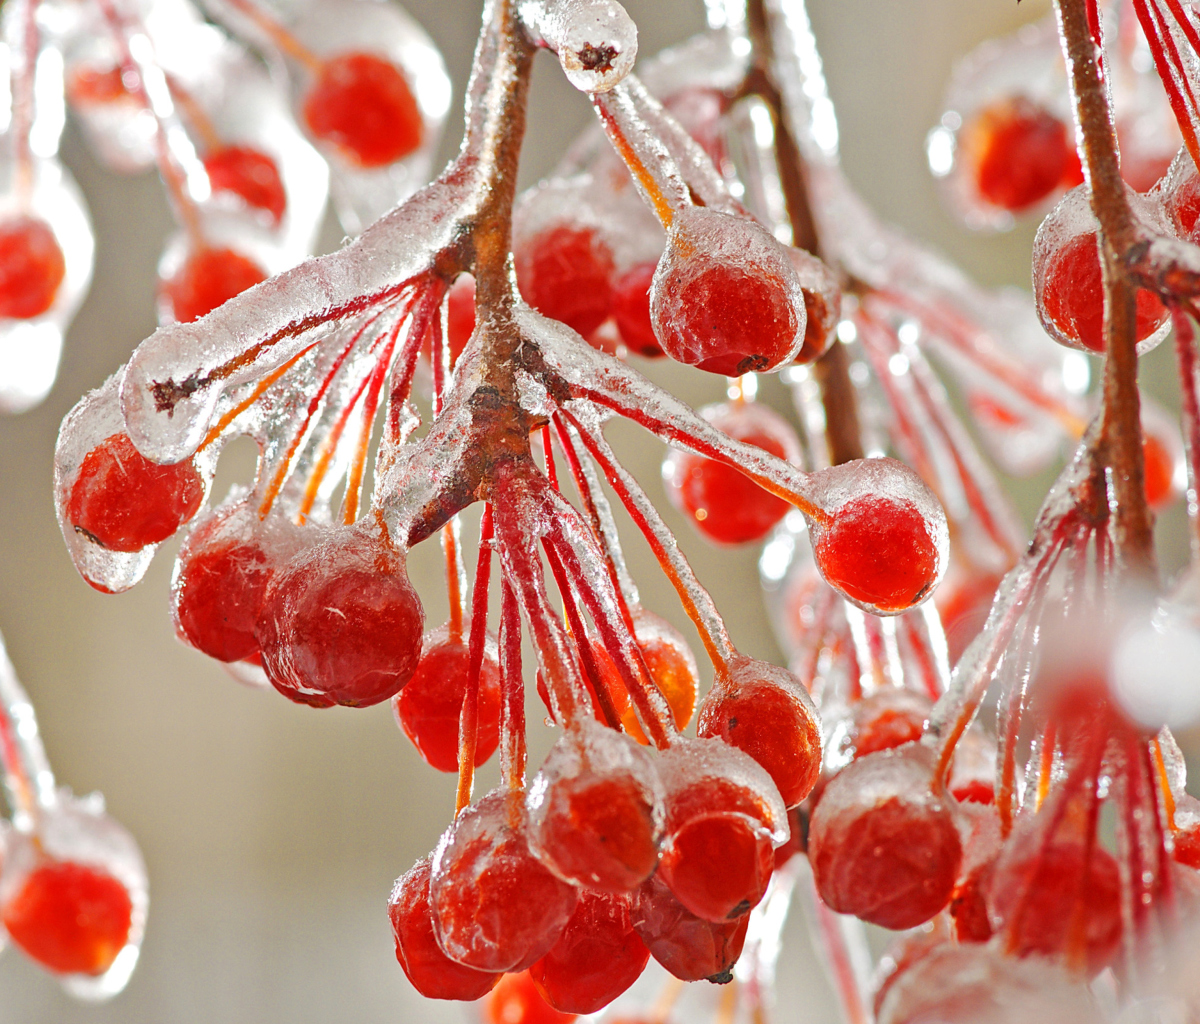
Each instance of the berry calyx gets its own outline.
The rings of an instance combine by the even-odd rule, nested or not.
[[[1056,340],[1098,354],[1105,352],[1104,319],[1104,292],[1098,238],[1093,230],[1075,236],[1044,257],[1038,295],[1039,309],[1043,324]],[[1156,294],[1139,288],[1136,298],[1136,337],[1139,343],[1152,337],[1170,316]]]
[[[408,156],[420,147],[425,133],[421,113],[406,77],[396,65],[381,56],[365,52],[351,52],[338,55],[325,61],[303,102],[303,118],[310,132],[319,140],[332,146],[346,159],[362,168],[382,167]]]
[[[922,925],[949,903],[962,859],[961,843],[948,800],[933,790],[933,753],[919,743],[862,756],[837,774],[825,788],[811,818],[808,851],[818,892],[830,908],[894,930]]]
[[[69,861],[48,861],[34,868],[4,905],[0,917],[10,937],[30,956],[51,970],[64,974],[101,975],[107,970],[127,943],[132,921],[132,901],[124,884],[101,867]]]
[[[395,940],[397,959],[411,983],[425,998],[465,1000],[478,999],[493,989],[502,975],[477,970],[457,963],[446,956],[437,941],[434,932],[429,896],[431,869],[431,858],[425,857],[398,880],[389,900],[388,910]]]
[[[663,357],[665,353],[654,333],[650,309],[650,291],[657,264],[652,261],[634,266],[619,277],[613,287],[612,306],[612,315],[623,342],[632,353],[647,358]]]
[[[748,914],[731,921],[713,922],[697,917],[681,904],[658,875],[654,875],[639,888],[633,900],[632,917],[634,927],[656,961],[675,977],[685,981],[708,980],[717,983],[732,981],[732,969],[741,953],[749,922]]]
[[[804,342],[806,319],[804,295],[787,251],[757,223],[700,207],[689,207],[677,213],[655,275],[650,312],[655,334],[665,352],[676,360],[710,372],[731,376],[776,370],[796,357]]]
[[[537,311],[570,327],[587,339],[609,316],[613,299],[612,277],[614,273],[613,258],[610,247],[594,228],[567,224],[559,224],[529,238],[516,248],[515,261],[519,288],[523,297]]]
[[[530,789],[528,800],[531,848],[560,877],[591,889],[618,893],[633,890],[655,870],[662,825],[661,789],[653,764],[643,750],[619,734],[585,719],[566,733],[554,747]]]
[[[581,893],[575,910],[554,947],[530,968],[529,975],[547,1002],[558,1010],[575,1014],[593,1013],[604,1007],[632,985],[642,973],[649,959],[649,951],[633,927],[628,898],[585,891]]]
[[[410,680],[392,700],[392,707],[398,723],[426,762],[432,767],[443,772],[457,772],[460,715],[468,681],[469,649],[462,636],[451,636],[449,627],[444,625],[424,637],[420,659]],[[489,639],[484,648],[479,680],[475,766],[483,765],[494,754],[499,742],[500,720],[500,666],[495,642]]]
[[[44,220],[28,216],[19,216],[0,222],[0,318],[31,319],[47,312],[53,304],[65,276],[65,259],[53,231]]]
[[[826,581],[858,604],[887,614],[902,611],[920,602],[929,592],[937,578],[939,567],[939,552],[928,523],[916,505],[909,501],[884,495],[867,494],[850,500],[836,510],[831,522],[819,532],[814,549],[817,564]]]
[[[740,544],[760,540],[785,516],[791,506],[787,501],[765,490],[735,467],[692,453],[672,451],[664,465],[664,485],[673,504],[692,519],[693,525],[709,539],[722,544]],[[778,414],[756,403],[730,403],[703,408],[700,413],[710,422],[733,438],[790,461],[799,459],[799,443],[792,428]]]
[[[543,997],[527,970],[519,973],[505,974],[487,998],[485,1012],[489,1024],[568,1024],[576,1019],[576,1014],[562,1012],[553,1008]]]
[[[65,512],[68,523],[94,543],[113,551],[134,552],[167,539],[196,514],[204,498],[205,484],[192,459],[169,466],[153,463],[138,452],[127,434],[119,433],[106,438],[85,456],[68,498]]]
[[[257,263],[232,249],[203,246],[193,250],[175,275],[160,285],[160,296],[174,318],[180,322],[191,322],[197,320],[235,296],[266,279],[267,274]]]
[[[286,209],[287,197],[276,163],[271,157],[259,150],[249,146],[231,145],[208,152],[203,161],[213,191],[233,193],[241,197],[251,208],[267,212],[276,226],[281,222]]]
[[[391,698],[409,681],[419,661],[424,617],[419,598],[409,582],[403,552],[394,546],[383,528],[371,524],[340,529],[321,544],[300,554],[274,575],[266,591],[256,633],[263,656],[263,667],[273,686],[290,699],[319,708],[339,704],[364,708]]]
[[[434,855],[430,891],[435,929],[441,948],[455,961],[485,971],[521,971],[537,961],[555,945],[576,905],[577,889],[556,876],[531,852],[523,798],[520,792],[494,791],[463,811],[443,836]]]
[[[1077,185],[1080,173],[1080,162],[1071,132],[1066,123],[1026,97],[1020,96],[999,101],[982,109],[962,129],[960,139],[975,190],[986,203],[1017,214],[1042,202],[1061,188]]]
[[[816,784],[821,768],[821,739],[819,718],[808,693],[798,679],[786,670],[755,659],[740,657],[731,663],[728,677],[717,682],[702,703],[697,732],[699,737],[717,737],[746,752],[770,774],[787,807],[795,807],[806,797]]]

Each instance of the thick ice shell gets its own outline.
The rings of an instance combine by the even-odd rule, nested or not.
[[[621,790],[632,811],[634,804],[645,817],[642,838],[657,846],[663,823],[663,787],[649,753],[625,735],[583,718],[560,737],[529,787],[526,799],[530,849],[552,872],[567,881],[584,887],[610,889],[615,882],[629,882],[616,891],[631,890],[653,871],[657,856],[650,858],[646,875],[637,879],[631,873],[637,866],[627,862],[625,854],[639,850],[618,850],[606,845],[594,855],[596,860],[616,860],[605,878],[593,870],[579,871],[581,866],[558,854],[557,831],[571,827],[577,816],[572,804],[582,796],[581,808],[592,808],[592,813],[603,812],[596,799],[587,797],[587,791],[596,786],[596,792]],[[612,836],[612,841],[629,843],[628,832]]]
[[[1043,221],[1035,237],[1032,264],[1035,301],[1040,322],[1047,333],[1062,345],[1094,355],[1098,353],[1084,346],[1053,318],[1047,306],[1050,271],[1057,256],[1077,238],[1088,233],[1097,234],[1100,226],[1094,215],[1087,186],[1081,185],[1067,193]],[[1160,206],[1126,187],[1126,198],[1142,230],[1165,241],[1173,233]],[[1153,349],[1170,334],[1171,322],[1164,310],[1162,322],[1154,331],[1137,344],[1139,356]]]
[[[318,55],[330,57],[353,50],[375,53],[392,61],[402,70],[416,100],[423,122],[423,138],[416,152],[382,168],[363,168],[353,165],[335,149],[316,143],[332,167],[332,191],[339,218],[347,232],[357,234],[415,191],[428,179],[451,99],[451,84],[440,53],[425,30],[397,4],[374,0],[312,0],[296,7],[297,15],[288,27],[298,39]],[[306,72],[296,70],[292,78],[297,103],[301,102],[309,80]]]
[[[39,812],[35,832],[12,832],[9,837],[8,854],[0,881],[0,905],[6,904],[19,890],[29,872],[40,865],[46,855],[56,859],[99,867],[113,876],[126,888],[133,906],[127,942],[107,971],[98,976],[80,974],[64,976],[61,980],[72,995],[86,1000],[104,1000],[117,994],[125,987],[138,960],[148,908],[148,881],[144,862],[135,840],[122,826],[104,812],[103,798],[98,794],[78,799],[65,789],[58,792],[56,803]]]
[[[95,447],[110,436],[124,432],[125,425],[119,406],[119,378],[115,374],[100,388],[85,395],[64,418],[56,444],[54,464],[54,486],[56,514],[69,553],[78,571],[92,585],[108,593],[118,593],[128,589],[138,582],[148,568],[158,545],[150,545],[138,552],[116,552],[104,548],[73,528],[66,515],[70,495],[85,458]],[[215,467],[215,456],[207,451],[197,462],[207,487]]]
[[[622,6],[614,0],[526,0],[519,5],[520,17],[530,34],[538,44],[556,53],[568,79],[578,90],[591,93],[605,92],[617,85],[632,69],[637,55],[637,27]]]
[[[4,197],[0,199],[0,220],[29,213],[48,223],[62,252],[65,265],[64,277],[48,311],[29,320],[0,319],[0,412],[19,413],[35,406],[47,396],[56,379],[65,331],[90,286],[94,256],[94,237],[88,212],[78,185],[57,159],[37,159],[34,168],[34,190],[27,204],[13,190],[13,164],[3,167]]]

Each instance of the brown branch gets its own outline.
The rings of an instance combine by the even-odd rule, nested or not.
[[[747,7],[748,32],[752,46],[751,63],[741,89],[742,94],[757,96],[770,110],[774,124],[776,165],[795,246],[820,257],[820,241],[808,187],[806,165],[790,126],[781,92],[774,80],[771,70],[774,59],[774,42],[764,0],[749,0]],[[845,349],[836,341],[814,365],[814,372],[821,391],[826,420],[826,440],[831,463],[837,465],[864,457],[855,389],[848,372],[849,363]]]
[[[1125,268],[1130,253],[1142,239],[1127,199],[1108,98],[1097,60],[1097,49],[1089,28],[1085,0],[1056,0],[1064,49],[1071,78],[1072,92],[1083,140],[1083,153],[1092,207],[1098,222],[1105,291],[1106,358],[1103,387],[1103,416],[1097,451],[1111,474],[1115,499],[1114,521],[1116,546],[1124,567],[1136,574],[1154,574],[1153,520],[1145,499],[1139,391],[1137,387],[1136,286]]]

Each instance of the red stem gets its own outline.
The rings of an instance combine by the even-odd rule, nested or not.
[[[456,803],[456,814],[461,812],[470,802],[473,785],[478,733],[478,706],[480,677],[486,636],[493,525],[492,505],[485,504],[481,525],[479,551],[474,581],[468,656],[468,673],[459,724],[459,779]]]
[[[524,789],[527,757],[525,731],[524,687],[522,671],[521,634],[520,612],[515,593],[507,579],[502,577],[501,603],[500,653],[503,700],[501,726],[501,769],[504,782],[511,791]]]

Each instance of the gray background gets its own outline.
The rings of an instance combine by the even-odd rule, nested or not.
[[[51,503],[51,457],[59,420],[84,390],[97,386],[154,327],[153,269],[171,223],[155,176],[118,179],[98,168],[70,131],[63,152],[87,194],[98,235],[96,282],[71,332],[58,385],[39,410],[0,423],[0,620],[20,675],[36,703],[51,758],[61,780],[79,792],[102,789],[114,814],[140,839],[152,879],[150,920],[141,965],[126,993],[103,1008],[78,1007],[61,994],[56,982],[11,949],[0,960],[0,1022],[282,1022],[464,1020],[472,1010],[420,1001],[395,963],[383,904],[395,877],[431,848],[453,811],[453,780],[426,769],[384,708],[317,712],[242,687],[173,638],[166,601],[173,546],[167,545],[141,586],[120,597],[103,597],[79,580],[60,541]],[[976,43],[1047,13],[1044,0],[812,0],[811,11],[840,118],[845,165],[852,180],[883,215],[942,247],[983,282],[1027,284],[1032,224],[1003,237],[969,237],[942,211],[923,163],[923,135],[939,114],[939,97],[952,61]],[[736,642],[751,654],[779,658],[763,617],[752,551],[715,552],[672,516],[702,579],[712,581]],[[549,59],[539,59],[524,166],[527,182],[542,174],[591,113]],[[441,45],[460,97],[473,43],[478,5],[474,0],[414,0],[407,6]],[[806,940],[795,933],[784,952],[782,1020],[834,1020]],[[631,0],[626,5],[641,28],[641,51],[648,55],[702,27],[701,0]],[[410,563],[432,626],[444,619],[445,604],[437,546],[427,543]],[[647,605],[682,625],[676,604],[642,548],[634,548]],[[658,366],[652,372],[695,405],[720,398],[719,381]],[[659,496],[657,444],[626,445],[629,465]],[[244,446],[226,456],[217,493],[252,470],[251,452]],[[1163,563],[1176,567],[1184,555],[1178,507],[1168,519]],[[1049,478],[1022,484],[1027,516]],[[547,748],[548,733],[533,716],[534,751]],[[1170,364],[1161,351],[1151,367],[1166,380]]]

